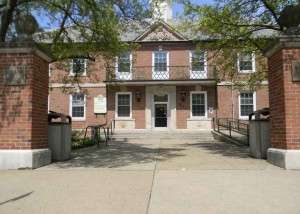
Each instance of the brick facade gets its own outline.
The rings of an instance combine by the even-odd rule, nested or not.
[[[273,54],[269,58],[269,77],[271,116],[271,122],[272,126],[271,130],[271,137],[272,147],[279,149],[300,149],[300,119],[300,83],[293,83],[291,74],[292,64],[293,60],[300,60],[300,48],[288,48],[286,49],[282,49]]]
[[[19,49],[9,48],[4,48],[0,49],[0,69],[1,73],[0,78],[0,89],[1,93],[0,98],[0,137],[0,149],[32,149],[47,148],[48,142],[48,131],[47,108],[48,84],[49,80],[48,73],[48,61],[41,57],[30,47],[25,47],[23,51],[19,52]],[[4,79],[4,71],[10,66],[24,66],[26,75],[26,83],[23,85],[6,85]]]
[[[222,118],[239,118],[239,90],[234,89],[233,91],[232,91],[230,86],[218,86],[217,89],[217,98],[218,106],[216,114],[217,117]],[[260,86],[260,87],[256,89],[255,94],[256,92],[256,109],[259,109],[269,107],[269,105],[268,86]]]

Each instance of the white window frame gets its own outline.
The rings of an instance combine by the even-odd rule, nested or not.
[[[129,55],[130,53],[129,58],[130,56],[130,70],[129,74],[125,75],[121,72],[119,72],[119,68],[118,64],[119,66],[118,60],[119,62],[119,59],[118,55],[115,59],[115,70],[116,78],[122,80],[131,80],[132,78],[132,54],[130,51]]]
[[[50,94],[48,92],[48,114],[50,111]]]
[[[193,119],[204,119],[208,117],[207,101],[207,91],[191,91],[190,94],[190,118]],[[205,102],[205,115],[203,116],[193,116],[192,107],[192,95],[194,94],[204,94]]]
[[[115,95],[115,118],[118,119],[132,119],[132,92],[117,92]],[[118,95],[129,95],[130,99],[130,113],[129,117],[119,117],[118,114]]]
[[[87,59],[84,59],[84,72],[81,74],[77,76],[86,76],[87,68]],[[70,71],[69,76],[75,76],[75,73],[73,73],[73,58],[70,63]]]
[[[246,74],[248,73],[252,73],[256,72],[256,62],[255,57],[256,59],[255,54],[255,52],[252,52],[252,70],[241,70],[240,67],[240,53],[238,53],[237,65],[238,69],[238,73]]]
[[[256,111],[256,92],[254,91],[255,92],[247,91],[240,91],[238,95],[238,101],[239,115],[239,119],[246,120],[250,119],[247,117],[249,116],[242,116],[241,113],[241,93],[253,93],[253,111]]]
[[[153,78],[155,76],[153,75],[156,71],[155,70],[155,53],[162,52],[166,53],[167,67],[167,71],[166,71],[168,75],[168,79],[167,77],[168,80],[170,75],[169,72],[169,52],[167,51],[160,50],[158,51],[154,51],[152,52],[152,79],[156,79],[157,78]]]
[[[51,63],[48,64],[48,69],[49,77],[51,77]]]
[[[208,65],[207,60],[207,51],[204,51],[204,70],[202,71],[198,70],[200,71],[192,70],[192,57],[194,52],[195,54],[195,50],[190,50],[189,52],[189,56],[190,72],[190,78],[192,79],[196,79],[194,78],[193,78],[193,74],[197,72],[201,73],[205,73],[205,78],[207,78]]]
[[[69,103],[69,114],[72,118],[72,121],[85,121],[86,119],[86,105],[87,107],[86,100],[86,94],[84,94],[84,116],[82,117],[73,117],[72,113],[72,109],[73,105],[72,107],[73,94],[70,94]]]

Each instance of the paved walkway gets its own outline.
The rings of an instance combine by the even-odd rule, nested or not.
[[[300,214],[300,183],[299,185],[300,171],[285,171],[273,166],[262,160],[256,160],[249,157],[247,148],[214,141],[209,133],[136,133],[134,137],[125,133],[119,133],[109,147],[101,148],[92,147],[78,150],[73,155],[73,159],[63,163],[55,163],[37,170],[11,171],[0,171],[0,213],[10,214],[25,213],[65,213],[138,214],[173,214],[224,213],[233,214],[237,213],[250,214],[257,213]]]

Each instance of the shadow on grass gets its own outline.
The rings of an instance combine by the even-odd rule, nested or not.
[[[154,144],[129,143],[127,138],[120,140],[115,140],[106,147],[103,145],[99,147],[95,146],[76,150],[72,152],[72,159],[64,162],[57,162],[52,165],[56,168],[60,168],[64,169],[69,168],[83,167],[92,168],[112,168],[128,166],[134,165],[145,164],[153,162],[153,164],[156,160],[160,161],[164,161],[169,159],[178,157],[184,155],[180,152],[185,148],[159,148]]]

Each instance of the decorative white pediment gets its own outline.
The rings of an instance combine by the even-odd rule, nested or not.
[[[186,39],[184,38],[183,37],[183,36],[176,32],[168,26],[165,24],[160,23],[160,24],[152,26],[153,27],[149,29],[136,39],[138,41],[181,41]]]

